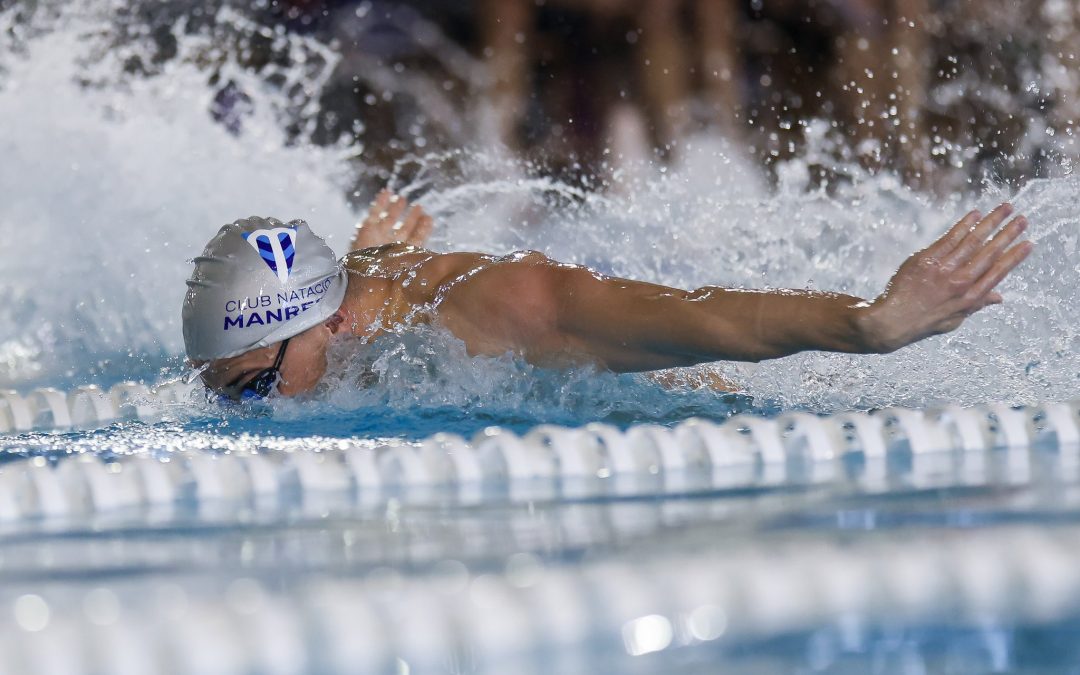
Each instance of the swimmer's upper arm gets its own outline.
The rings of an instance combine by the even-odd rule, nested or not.
[[[438,305],[439,321],[465,342],[470,354],[498,355],[511,351],[521,353],[531,362],[544,365],[559,363],[566,347],[557,328],[559,292],[550,260],[538,253],[526,253],[507,260],[476,266],[466,273],[443,284]]]
[[[583,267],[560,264],[536,252],[518,254],[478,269],[448,287],[438,313],[443,324],[466,343],[469,353],[495,355],[511,351],[521,354],[531,363],[546,366],[592,364],[617,371],[650,370],[702,362],[664,352],[646,336],[649,330],[665,329],[663,310],[647,300],[657,294],[683,292],[661,286],[605,277]]]
[[[726,317],[697,312],[687,304],[687,292],[676,288],[602,275],[584,267],[558,266],[551,270],[550,289],[553,295],[554,314],[557,331],[570,351],[589,354],[600,366],[617,371],[644,371],[691,365],[715,359],[713,340],[702,339],[704,333],[724,332]]]
[[[451,288],[439,310],[441,321],[456,335],[464,340],[471,354],[499,354],[515,350],[533,364],[557,366],[592,364],[619,372],[655,370],[715,360],[715,342],[701,335],[709,323],[723,323],[726,317],[687,310],[686,291],[653,284],[603,276],[585,267],[557,263],[539,253],[530,253],[486,267]]]

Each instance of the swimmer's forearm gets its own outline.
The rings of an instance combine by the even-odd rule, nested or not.
[[[704,288],[689,292],[618,280],[605,280],[602,287],[587,293],[580,292],[565,315],[567,332],[577,338],[583,350],[596,355],[604,366],[617,371],[649,370],[721,360],[758,361],[786,356],[807,350],[865,353],[880,351],[868,331],[867,303],[853,296],[802,291],[750,291]]]
[[[807,350],[865,353],[879,351],[868,330],[868,303],[857,297],[808,291],[745,291],[710,287],[689,291],[623,279],[603,278],[583,268],[562,268],[557,270],[558,328],[568,352],[587,355],[600,364],[614,371],[639,371],[691,365],[718,360],[757,361],[781,357]]]
[[[933,244],[909,257],[891,279],[885,291],[871,303],[848,295],[795,291],[745,291],[705,288],[689,292],[615,279],[587,278],[564,271],[565,287],[579,299],[570,312],[564,312],[571,330],[602,363],[615,370],[659,368],[711,360],[737,360],[758,361],[811,350],[857,353],[887,353],[926,338],[955,330],[972,314],[1004,300],[994,288],[1034,250],[1032,242],[1018,241],[1028,224],[1022,215],[1003,225],[1014,210],[1005,203],[983,218],[977,211],[969,213]]]
[[[868,320],[869,304],[864,299],[844,294],[799,290],[748,291],[717,288],[704,288],[687,294],[687,304],[700,304],[710,317],[690,319],[707,327],[704,334],[710,342],[716,358],[756,361],[782,357],[809,350],[851,353],[874,353],[880,351]]]

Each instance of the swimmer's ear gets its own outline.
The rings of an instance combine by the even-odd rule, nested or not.
[[[324,325],[330,330],[332,334],[336,334],[345,322],[345,317],[343,312],[339,309],[325,321]]]

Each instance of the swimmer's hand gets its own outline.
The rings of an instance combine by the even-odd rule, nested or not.
[[[1015,217],[1003,228],[998,228],[1014,212],[1011,204],[1002,204],[983,219],[978,212],[970,212],[941,238],[903,263],[881,296],[866,306],[861,321],[871,351],[887,353],[930,336],[951,332],[960,326],[967,317],[988,306],[1003,303],[1003,297],[993,289],[1032,252],[1034,245],[1029,240],[1014,244],[1027,228],[1028,222],[1023,215]]]
[[[433,226],[433,220],[420,205],[414,205],[410,208],[409,203],[402,197],[393,193],[388,189],[384,189],[377,196],[366,218],[357,227],[350,251],[379,246],[392,243],[402,243],[418,246],[424,246],[430,236]]]

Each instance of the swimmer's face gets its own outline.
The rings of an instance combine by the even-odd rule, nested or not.
[[[326,352],[330,338],[338,329],[345,319],[338,312],[325,322],[292,337],[289,342],[279,369],[280,379],[276,390],[279,395],[294,396],[312,390],[327,370]],[[214,361],[202,374],[203,380],[210,389],[220,393],[227,391],[239,391],[262,370],[272,367],[282,343],[276,343],[264,348],[256,349],[234,357]]]

